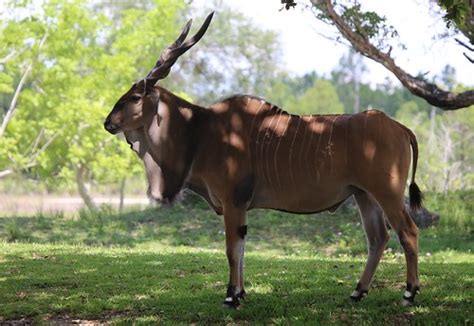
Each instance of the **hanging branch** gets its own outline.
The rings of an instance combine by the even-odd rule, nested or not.
[[[474,105],[474,90],[470,90],[460,93],[456,93],[442,90],[437,85],[415,77],[409,74],[396,64],[389,51],[385,53],[370,43],[369,38],[359,32],[353,31],[346,22],[335,10],[331,0],[311,0],[312,4],[324,12],[332,21],[341,34],[350,42],[354,49],[363,55],[381,64],[398,78],[405,88],[415,95],[424,99],[429,103],[444,110],[454,110],[467,107]]]
[[[469,51],[474,52],[474,47],[471,47],[457,38],[455,38],[455,41],[462,46],[468,49]],[[464,52],[463,54],[467,59],[469,61],[474,64],[474,59],[473,59],[470,57]]]

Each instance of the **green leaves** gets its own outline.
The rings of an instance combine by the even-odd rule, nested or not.
[[[75,171],[79,165],[84,165],[88,171],[85,175],[92,180],[100,182],[111,181],[115,182],[128,175],[141,172],[138,160],[122,139],[109,135],[103,128],[104,117],[127,87],[152,66],[162,48],[176,35],[176,14],[183,5],[182,1],[164,0],[148,8],[132,5],[132,9],[115,8],[112,3],[108,9],[118,10],[118,17],[112,17],[111,11],[98,10],[92,4],[81,1],[68,2],[48,0],[41,7],[10,2],[8,11],[28,13],[23,15],[13,15],[0,28],[0,43],[6,44],[8,50],[14,50],[18,54],[6,64],[0,74],[0,103],[6,103],[5,112],[10,100],[9,95],[13,92],[22,74],[22,67],[32,63],[33,69],[21,93],[17,108],[4,136],[0,140],[0,170],[13,165],[17,170],[25,170],[35,159],[35,168],[27,170],[29,175],[38,175],[50,185],[68,184],[74,181]],[[39,48],[40,40],[47,34],[43,47]],[[33,153],[30,148],[37,138],[38,142]]]
[[[378,47],[383,48],[388,47],[385,44],[387,40],[398,37],[398,33],[394,27],[386,24],[386,17],[378,15],[376,12],[370,11],[362,11],[360,3],[356,2],[351,6],[341,5],[342,11],[342,17],[346,23],[350,26],[352,30],[356,32],[365,38],[370,39],[376,43]]]
[[[443,18],[444,18],[448,27],[450,27],[453,21],[457,25],[463,25],[465,21],[466,16],[469,11],[469,6],[467,1],[463,0],[439,0],[439,4],[446,10],[446,13]]]
[[[294,106],[296,111],[301,114],[335,114],[344,112],[344,108],[338,97],[335,87],[333,85],[330,81],[322,79],[317,79],[314,84],[313,87],[309,88],[298,101],[296,105]]]
[[[8,94],[13,92],[13,85],[12,87],[13,82],[13,78],[7,74],[2,72],[0,72],[0,93],[3,93]]]

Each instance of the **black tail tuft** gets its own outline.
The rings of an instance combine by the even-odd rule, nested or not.
[[[413,210],[417,210],[421,208],[423,199],[423,195],[421,191],[415,182],[412,182],[409,187],[409,191],[410,207]]]

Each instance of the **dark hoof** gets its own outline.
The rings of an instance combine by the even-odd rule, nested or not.
[[[407,286],[407,290],[405,292],[403,296],[402,305],[405,306],[413,306],[414,304],[414,300],[416,295],[420,293],[420,288],[417,286],[413,288],[410,287],[412,286]]]
[[[238,299],[242,300],[245,299],[246,294],[245,290],[240,291],[237,295],[236,295]]]
[[[368,295],[368,291],[366,290],[354,290],[350,297],[353,301],[359,302],[360,301]]]
[[[356,287],[356,288],[352,293],[350,297],[352,300],[357,302],[360,301],[368,295],[368,290],[364,289],[362,289],[362,286],[360,282],[359,282]]]
[[[236,296],[232,297],[228,297],[224,300],[223,305],[225,308],[234,309],[238,309],[238,308],[240,305],[240,301],[238,297]]]

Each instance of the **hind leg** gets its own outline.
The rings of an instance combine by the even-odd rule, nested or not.
[[[367,295],[370,283],[381,258],[386,245],[389,239],[389,236],[383,216],[382,211],[372,196],[365,192],[354,195],[360,211],[361,218],[366,236],[368,248],[368,259],[363,273],[356,288],[351,295],[352,300],[358,301]]]
[[[404,250],[407,268],[407,286],[403,298],[403,305],[410,305],[414,303],[415,296],[419,291],[420,282],[419,284],[418,257],[418,229],[406,209],[402,197],[390,200],[383,198],[378,199],[381,206],[384,211],[391,226],[396,233]]]

